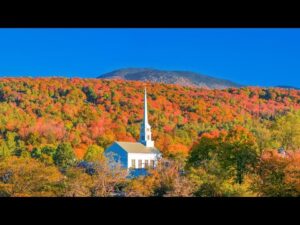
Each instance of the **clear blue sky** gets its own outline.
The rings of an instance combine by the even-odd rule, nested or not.
[[[95,77],[99,75],[119,68],[136,67],[142,67],[171,70],[182,70],[198,72],[204,74],[227,79],[243,84],[268,86],[273,85],[291,85],[300,87],[300,29],[114,29],[0,29],[0,76],[40,76]]]

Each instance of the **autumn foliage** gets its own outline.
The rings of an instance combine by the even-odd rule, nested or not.
[[[212,90],[155,83],[147,83],[131,81],[92,79],[67,78],[1,78],[0,83],[0,161],[1,195],[14,196],[24,195],[51,196],[108,196],[115,190],[124,187],[127,196],[191,196],[279,196],[286,195],[299,196],[299,173],[300,125],[300,91],[286,89],[249,87]],[[76,168],[78,162],[85,161],[96,164],[104,160],[103,151],[114,141],[138,141],[143,112],[143,89],[147,87],[148,99],[149,121],[151,126],[156,147],[161,150],[164,158],[172,162],[170,167],[160,167],[161,173],[152,171],[152,176],[130,180],[129,184],[120,171],[120,180],[116,180],[109,176],[108,168],[98,167],[99,175],[87,175],[85,170]],[[53,174],[47,178],[43,177],[35,183],[23,183],[29,189],[18,189],[15,183],[24,174]],[[280,148],[286,149],[290,155],[283,158],[275,152]],[[16,173],[6,182],[7,167]],[[37,184],[42,183],[51,188],[45,189]],[[99,179],[110,186],[102,187]],[[173,171],[184,171],[182,177]],[[22,172],[21,165],[29,167]],[[78,182],[84,182],[83,186],[78,186]],[[266,156],[270,151],[273,156]],[[190,187],[184,191],[183,186]],[[18,163],[18,166],[9,165]]]

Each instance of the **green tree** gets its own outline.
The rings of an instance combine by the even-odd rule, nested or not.
[[[34,148],[31,152],[31,157],[36,159],[40,159],[41,155],[41,150],[38,148]]]
[[[280,117],[276,118],[276,120],[273,127],[274,131],[273,134],[275,141],[276,142],[277,142],[279,146],[277,147],[283,147],[288,150],[296,150],[300,148],[300,111],[292,111],[287,113],[287,114]]]
[[[13,132],[7,132],[6,135],[6,139],[7,147],[11,150],[9,151],[14,152],[16,150],[17,144],[16,146],[16,141],[17,133]]]
[[[76,161],[74,151],[70,143],[63,143],[58,146],[54,155],[53,156],[53,157],[55,164],[63,169],[65,169],[71,166],[73,166]]]
[[[21,140],[17,140],[17,147],[15,153],[14,151],[14,155],[21,157],[29,157],[31,154],[29,150],[28,152],[28,148],[25,143],[25,142]]]
[[[264,124],[257,121],[255,121],[251,129],[252,132],[255,137],[257,144],[259,152],[259,155],[262,156],[263,152],[267,149],[272,147],[272,133],[270,129]]]
[[[41,148],[41,151],[40,160],[46,164],[46,165],[50,165],[54,164],[54,160],[53,160],[56,150],[56,148],[55,147],[48,145],[50,146],[45,146]]]
[[[115,136],[113,132],[110,132],[110,133],[102,135],[103,136],[98,137],[96,141],[97,141],[97,144],[105,149],[111,144],[112,144],[115,139]]]
[[[190,167],[197,167],[201,166],[204,162],[211,160],[215,156],[217,152],[217,148],[219,147],[219,139],[217,138],[202,137],[199,143],[193,147],[191,151],[188,160],[188,164],[186,164]]]
[[[97,95],[94,91],[93,88],[89,87],[83,87],[82,89],[85,94],[86,94],[87,100],[87,101],[95,104],[97,99]]]
[[[205,136],[200,140],[199,144],[194,147],[191,152],[188,161],[187,167],[202,167],[211,160],[215,160],[217,164],[219,164],[223,171],[221,176],[226,176],[226,179],[233,177],[235,178],[235,182],[241,184],[243,181],[244,175],[250,172],[254,169],[256,164],[258,160],[258,154],[257,145],[253,136],[248,130],[244,128],[239,126],[235,126],[227,132],[223,132],[215,136]]]
[[[101,147],[97,145],[90,145],[87,150],[87,151],[84,156],[84,160],[87,161],[91,162],[95,162],[99,161],[103,159],[103,155],[104,149]]]
[[[3,158],[7,157],[11,155],[11,152],[6,143],[2,138],[0,141],[0,157]]]

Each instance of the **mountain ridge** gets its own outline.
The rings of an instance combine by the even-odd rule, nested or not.
[[[212,76],[204,75],[199,73],[187,71],[166,70],[162,70],[151,68],[125,68],[116,70],[101,75],[96,78],[103,79],[116,79],[129,80],[148,81],[169,84],[178,84],[184,86],[196,87],[200,87],[212,89],[223,89],[233,87],[242,87],[242,85],[236,83],[229,80],[218,78]]]
[[[286,85],[277,85],[273,87],[276,88],[280,88],[287,89],[291,89],[300,90],[300,88],[298,87]]]

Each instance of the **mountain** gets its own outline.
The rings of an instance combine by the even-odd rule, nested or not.
[[[163,83],[170,84],[178,84],[183,86],[198,87],[202,87],[212,89],[222,89],[232,87],[241,87],[241,85],[235,83],[227,80],[217,78],[196,73],[192,72],[184,71],[167,71],[154,69],[142,68],[129,68],[125,69],[121,69],[110,72],[102,75],[97,78],[104,79],[119,79],[128,80],[147,81]]]
[[[280,85],[274,87],[276,88],[280,88],[287,89],[291,89],[300,90],[300,88],[292,86]]]

